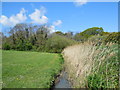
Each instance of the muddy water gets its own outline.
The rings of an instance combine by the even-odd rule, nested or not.
[[[63,72],[62,70],[61,75],[58,79],[58,81],[55,85],[54,90],[57,88],[71,88],[71,83],[67,80],[68,76],[67,78],[67,74],[64,70]]]

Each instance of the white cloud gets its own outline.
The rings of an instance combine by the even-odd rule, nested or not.
[[[1,15],[0,19],[0,23],[5,26],[13,26],[19,23],[21,23],[25,21],[26,21],[27,18],[25,12],[26,14],[26,11],[23,7],[20,12],[18,14],[14,15],[13,15],[10,17],[4,16],[6,15]]]
[[[39,11],[39,9],[35,9],[35,11],[31,14],[28,16],[32,19],[32,23],[40,24],[44,24],[48,22],[48,19],[45,15],[46,11],[44,7],[41,7]]]
[[[19,13],[16,14],[9,17],[8,17],[4,15],[3,14],[0,18],[0,23],[5,26],[12,27],[17,24],[20,23],[25,22],[27,20],[26,11],[24,8],[22,8]],[[48,22],[48,18],[45,16],[46,10],[44,7],[39,8],[41,9],[35,9],[35,11],[33,13],[29,14],[29,16],[32,21],[31,22],[35,24],[46,24]],[[62,21],[60,20],[55,20],[57,21],[53,22],[53,24],[47,27],[49,29],[50,33],[53,33],[57,31],[56,26],[58,26],[62,24]]]
[[[81,6],[87,3],[89,1],[87,0],[75,0],[74,4],[77,6]]]
[[[52,26],[47,27],[50,32],[50,33],[54,33],[56,31],[55,26],[51,25]]]
[[[47,27],[50,32],[51,33],[53,33],[59,30],[56,29],[56,26],[58,26],[63,23],[62,22],[61,20],[58,20],[54,22],[53,23],[52,25]]]
[[[58,26],[63,23],[62,22],[61,20],[58,20],[54,22],[53,23],[51,26],[47,27],[49,29],[50,33],[53,33],[59,30],[56,29],[56,26]]]
[[[63,23],[62,22],[61,20],[60,20],[58,20],[54,22],[53,23],[54,26],[58,26]]]
[[[3,15],[0,17],[0,23],[4,25],[9,25],[10,24],[9,19],[9,18]]]

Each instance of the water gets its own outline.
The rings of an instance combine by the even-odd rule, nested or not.
[[[59,82],[55,84],[55,88],[71,88],[71,84],[70,83],[67,79],[67,74],[64,70],[61,74],[62,74],[59,78]]]

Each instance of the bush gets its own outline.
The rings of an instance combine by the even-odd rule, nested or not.
[[[32,44],[31,43],[27,43],[25,47],[26,47],[26,50],[31,50],[32,48]]]
[[[5,43],[4,45],[3,43],[3,49],[6,50],[10,50],[11,48],[9,44]]]
[[[84,32],[77,33],[74,37],[75,40],[83,42],[87,40],[89,40],[87,39],[94,35],[102,35],[103,33],[104,32],[102,27],[98,28],[100,27],[91,27],[93,28],[89,28],[83,31]]]
[[[63,36],[57,35],[55,35],[53,36],[47,40],[45,48],[45,51],[50,52],[60,53],[65,47],[72,45],[76,43],[77,42],[71,39],[69,39]]]
[[[93,43],[95,45],[101,45],[106,37],[106,36],[95,35],[93,36],[89,38],[88,37],[88,41]]]
[[[104,42],[106,43],[110,43],[110,42],[114,43],[118,43],[120,40],[120,32],[112,32],[114,33],[110,33],[105,39]]]

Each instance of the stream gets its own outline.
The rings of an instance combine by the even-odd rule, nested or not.
[[[58,77],[58,81],[59,82],[55,83],[54,89],[53,90],[57,89],[58,88],[71,88],[71,84],[68,80],[67,77],[68,79],[67,74],[67,72],[63,71],[62,70],[60,77]]]

